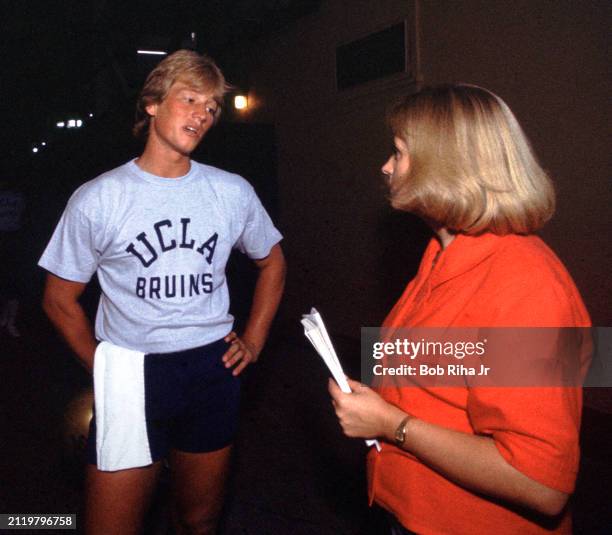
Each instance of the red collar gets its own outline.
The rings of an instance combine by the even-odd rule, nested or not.
[[[479,265],[502,247],[507,242],[521,237],[513,234],[502,236],[489,233],[476,236],[470,236],[462,234],[457,234],[454,239],[446,249],[442,250],[440,243],[437,239],[432,239],[425,252],[421,267],[424,276],[431,276],[431,282],[432,288],[469,271]],[[439,252],[435,266],[432,267],[433,262]]]

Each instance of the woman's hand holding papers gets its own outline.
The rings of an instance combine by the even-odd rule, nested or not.
[[[406,417],[405,413],[395,406],[388,403],[379,396],[375,391],[359,382],[347,379],[353,393],[343,393],[335,381],[331,378],[327,386],[330,393],[336,414],[345,435],[350,437],[373,438],[379,437],[392,442],[397,428],[401,421]]]

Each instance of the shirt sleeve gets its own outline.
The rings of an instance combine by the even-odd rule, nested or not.
[[[282,239],[282,236],[271,221],[271,219],[255,193],[251,188],[247,197],[247,203],[245,209],[246,216],[244,225],[241,233],[235,245],[239,250],[251,258],[256,260],[264,258],[269,255],[271,248]]]
[[[579,457],[578,441],[582,398],[580,388],[560,387],[535,388],[531,387],[514,388],[471,388],[468,397],[468,412],[474,431],[478,434],[491,435],[498,450],[507,462],[526,476],[551,488],[568,493],[573,491],[578,469]]]
[[[88,283],[98,266],[100,254],[96,247],[96,230],[90,219],[77,208],[69,204],[62,216],[38,264],[48,271],[64,279],[76,282]]]
[[[554,489],[567,493],[573,492],[579,464],[579,435],[582,404],[582,389],[575,386],[564,386],[552,376],[547,379],[528,386],[488,387],[471,387],[468,393],[467,410],[474,433],[492,436],[499,452],[509,464],[530,478]],[[526,360],[521,361],[521,351],[505,351],[503,357],[518,359],[525,373],[535,375],[547,361],[557,362],[564,357],[558,353],[560,346],[553,337],[563,331],[549,327],[574,327],[581,323],[570,289],[571,281],[560,281],[557,277],[540,270],[502,284],[496,298],[497,312],[490,315],[496,325],[528,327],[528,331],[524,336],[517,332],[515,345],[530,342],[528,347],[522,348]]]

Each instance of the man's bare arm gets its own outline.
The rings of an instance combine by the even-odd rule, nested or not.
[[[284,288],[286,269],[285,260],[280,245],[276,244],[272,248],[268,256],[255,262],[259,270],[257,281],[255,288],[251,310],[243,334],[239,338],[233,331],[225,339],[233,345],[222,358],[228,367],[235,366],[233,373],[237,375],[250,363],[256,361],[265,343],[273,320],[279,305]]]
[[[78,300],[87,284],[65,280],[50,273],[47,276],[42,305],[44,311],[88,371],[93,372],[94,355],[97,344],[91,324]]]

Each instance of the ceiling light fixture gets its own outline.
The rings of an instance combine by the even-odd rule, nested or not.
[[[144,55],[167,55],[167,51],[157,50],[145,50],[139,49],[138,51],[137,49],[137,54]]]

